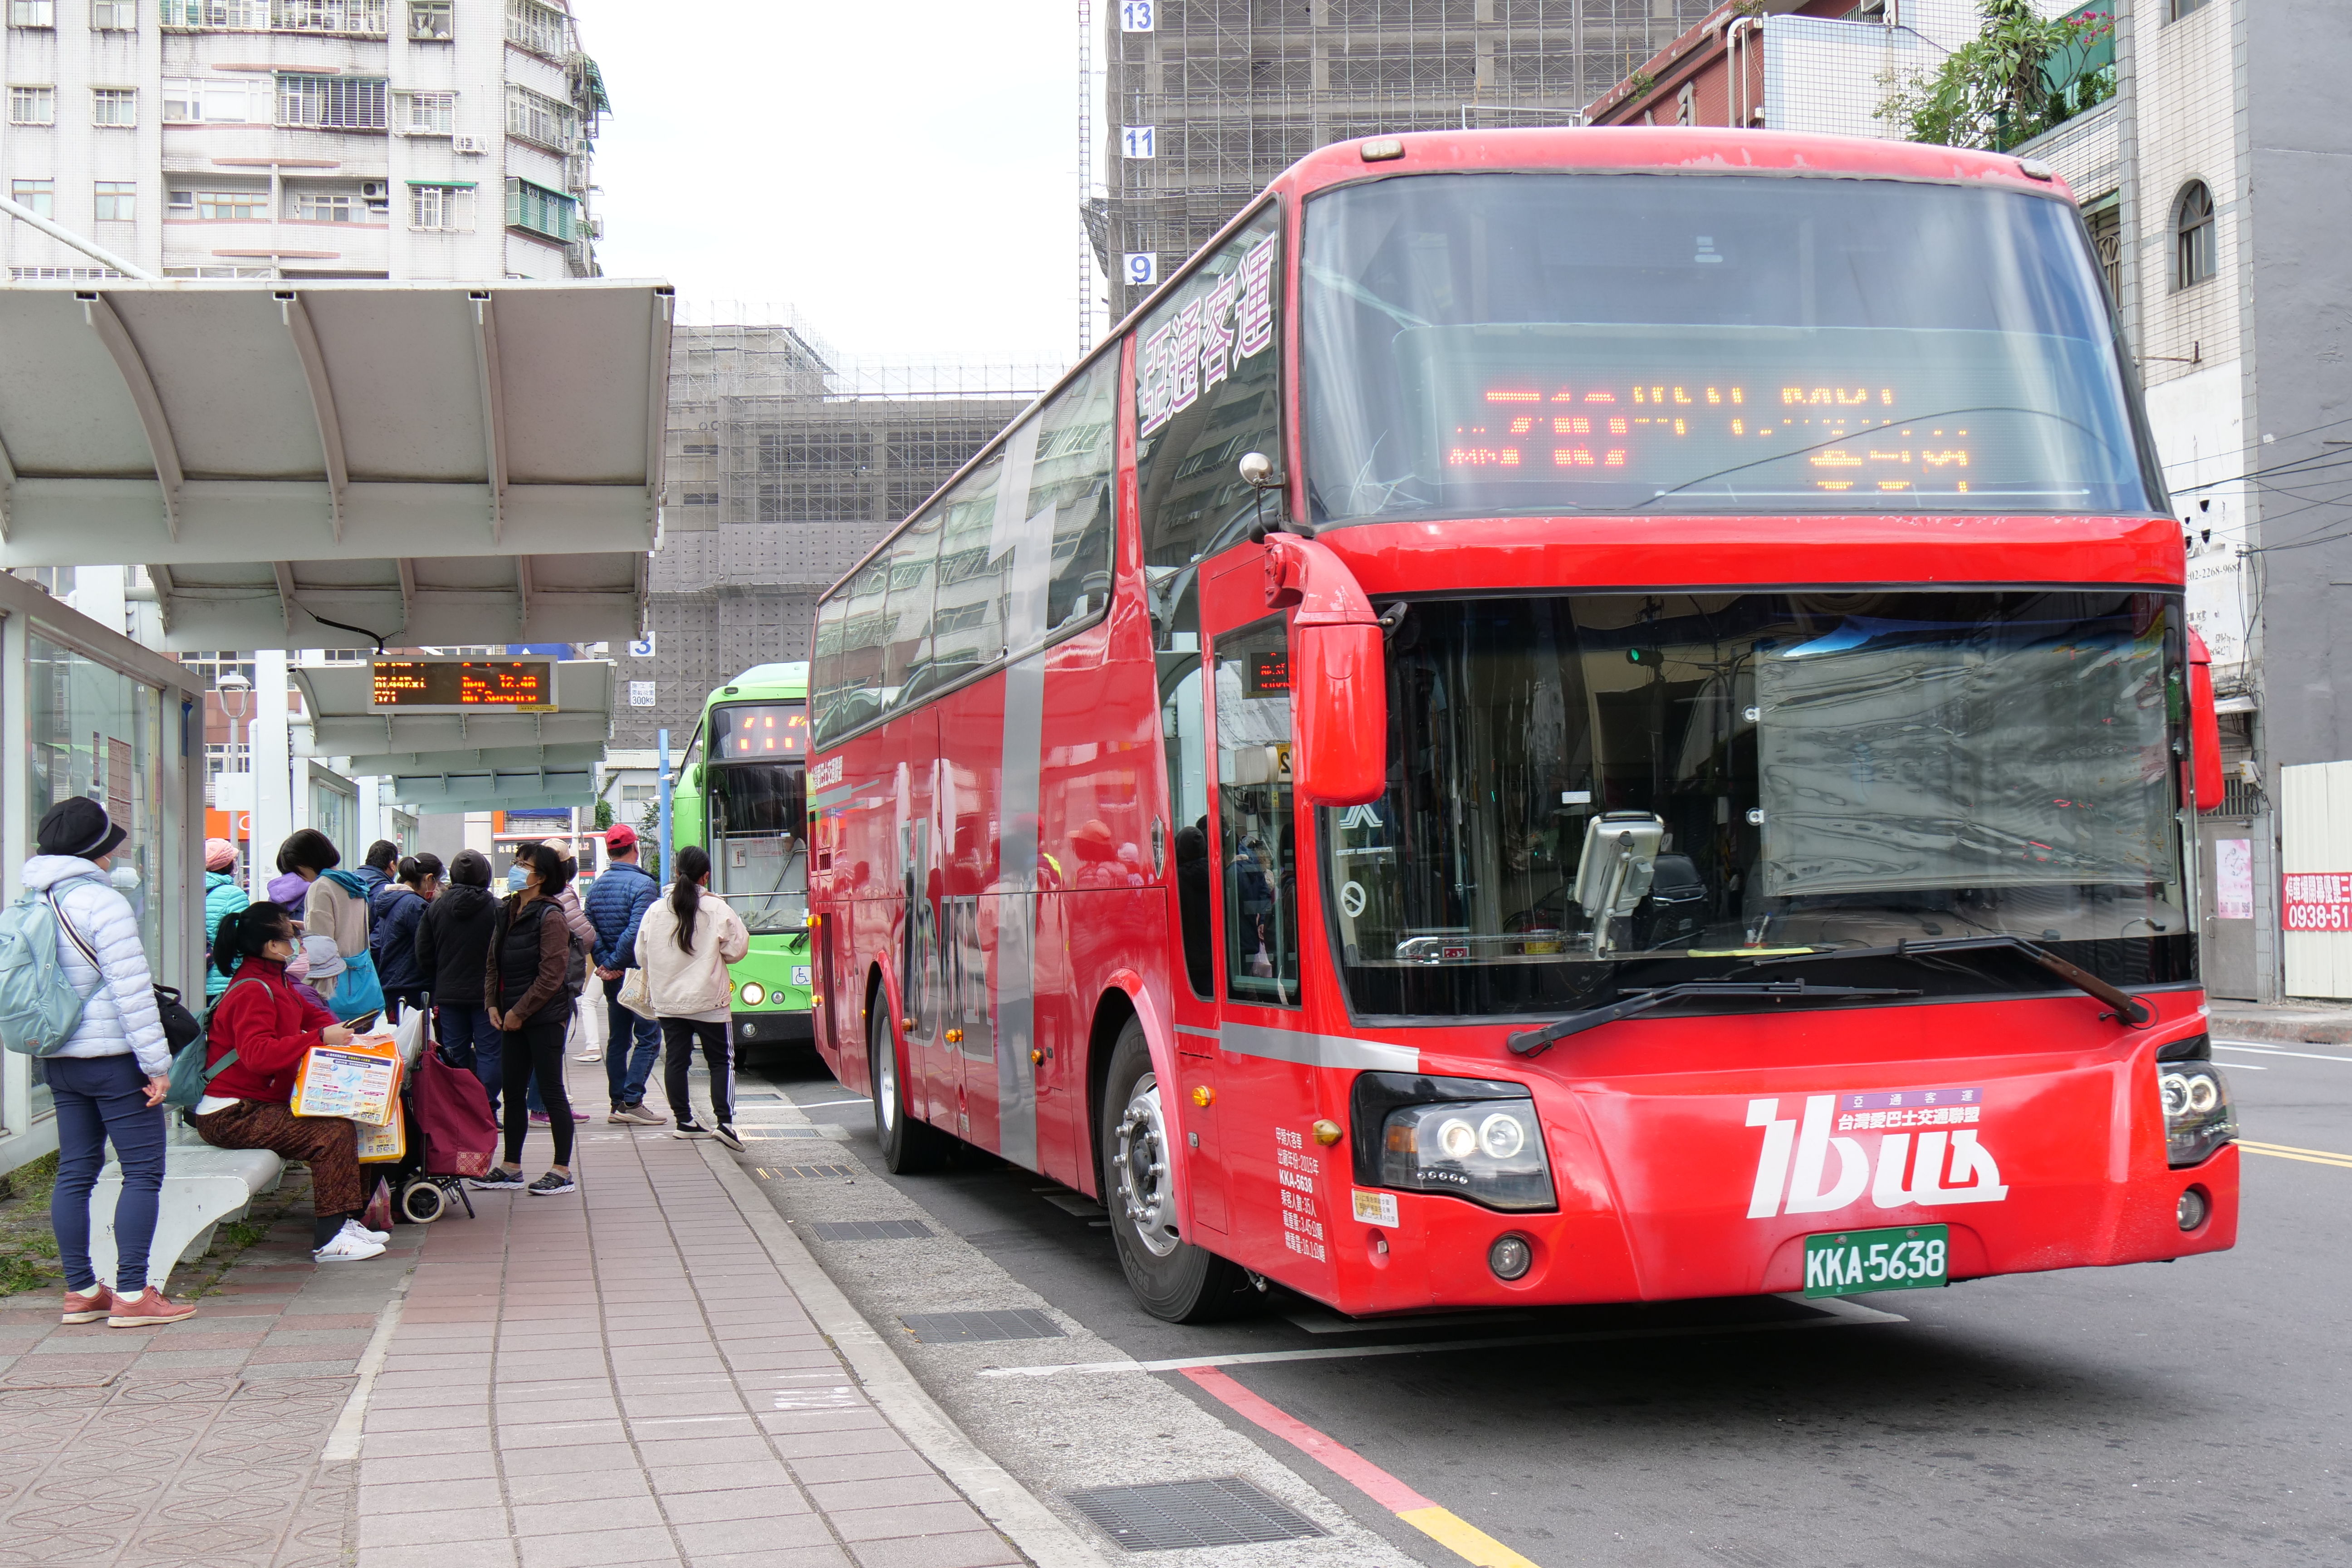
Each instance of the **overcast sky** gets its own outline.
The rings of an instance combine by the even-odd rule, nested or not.
[[[572,0],[583,47],[598,60],[614,108],[598,142],[596,207],[607,227],[599,253],[608,277],[668,279],[696,321],[713,304],[792,307],[842,355],[906,363],[1066,363],[1076,355],[1077,292],[1076,9],[1067,0],[916,0],[851,5],[819,0],[696,0],[649,8],[639,0]]]

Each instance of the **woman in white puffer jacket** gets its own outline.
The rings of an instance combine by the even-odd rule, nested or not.
[[[673,1136],[683,1138],[713,1137],[738,1152],[743,1147],[731,1124],[733,1068],[730,1028],[733,986],[727,967],[748,952],[748,928],[724,900],[706,890],[711,862],[703,848],[689,847],[677,852],[676,879],[665,896],[649,907],[640,921],[634,963],[646,973],[654,1014],[659,1021],[665,1047],[664,1088],[677,1122]],[[691,1111],[688,1081],[692,1053],[698,1038],[709,1073],[714,1122],[709,1129],[696,1123]]]

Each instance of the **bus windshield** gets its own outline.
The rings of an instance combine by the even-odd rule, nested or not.
[[[1303,253],[1305,446],[1315,522],[1586,512],[2147,512],[2158,494],[2135,434],[2101,279],[2071,206],[2021,192],[1881,180],[1716,175],[1484,174],[1391,178],[1324,193],[1307,205]]]
[[[2176,742],[2181,723],[2179,604],[2165,595],[2116,591],[1621,594],[1410,603],[1390,651],[1391,774],[1379,803],[1322,813],[1331,908],[1352,1002],[1362,1015],[1477,1015],[1588,1006],[1629,988],[1713,976],[1756,956],[1982,935],[2022,936],[2120,985],[2191,979],[2194,967],[2175,821]],[[1996,964],[1926,966],[1887,964],[1885,983],[1940,994],[2043,988]],[[1848,965],[1819,963],[1775,973],[1846,983]]]
[[[727,900],[754,935],[798,931],[805,928],[807,913],[806,804],[803,754],[807,731],[805,705],[794,702],[723,706],[712,710],[709,724],[711,762],[706,771],[713,891]],[[793,761],[736,761],[730,759],[768,756],[772,752]]]

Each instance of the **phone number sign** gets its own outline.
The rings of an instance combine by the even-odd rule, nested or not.
[[[2352,872],[2287,873],[2284,878],[2284,930],[2294,931],[2352,931]]]

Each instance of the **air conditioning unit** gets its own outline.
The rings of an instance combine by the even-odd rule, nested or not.
[[[460,154],[485,155],[490,151],[487,139],[476,136],[457,135],[453,137],[452,143],[455,152]]]
[[[385,181],[366,181],[362,183],[362,193],[363,199],[375,200],[388,199],[390,192],[389,183]]]
[[[590,238],[600,241],[605,237],[604,219],[600,216],[591,216],[586,221],[586,231]]]

